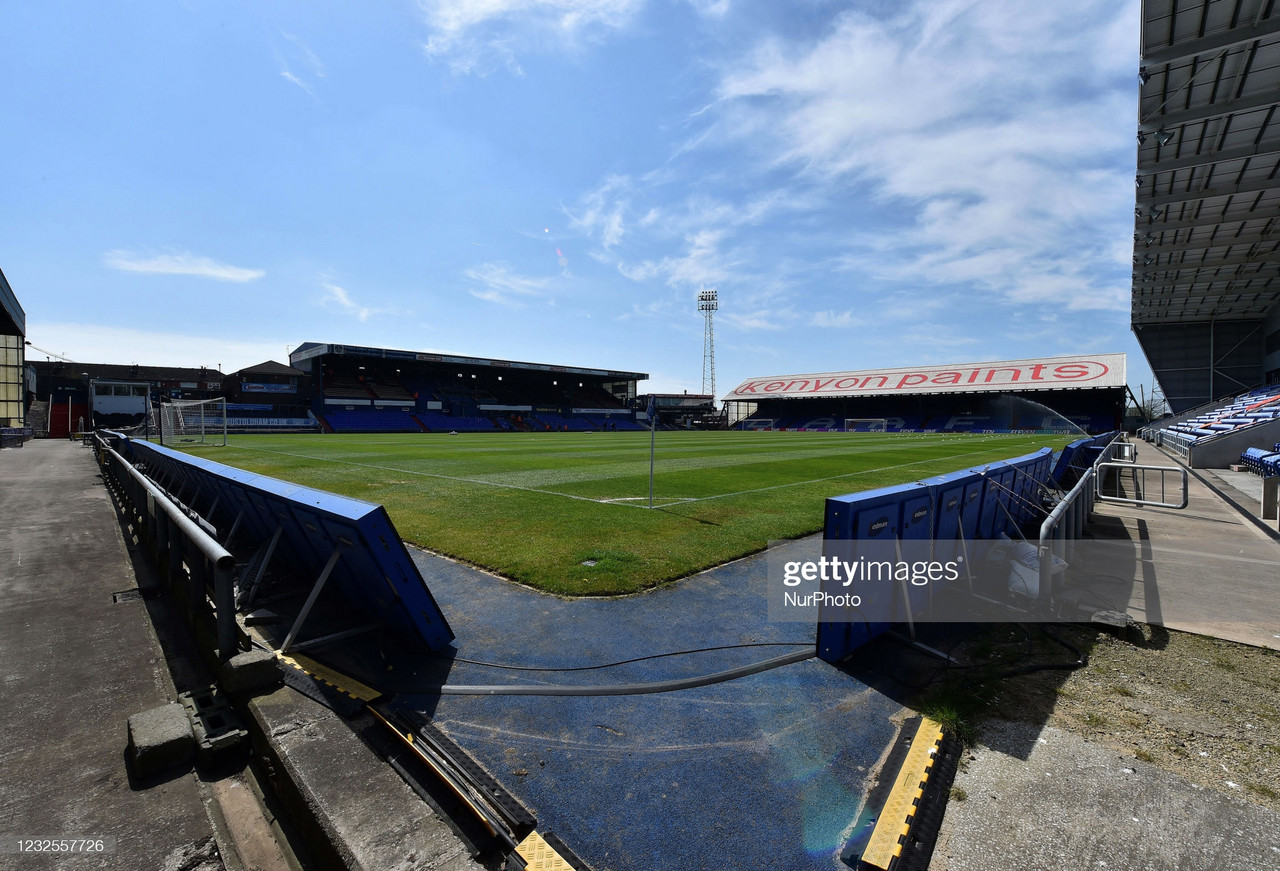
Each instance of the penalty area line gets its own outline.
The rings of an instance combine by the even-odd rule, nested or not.
[[[637,508],[644,507],[624,502],[617,502],[506,483],[473,479],[456,476],[452,476],[347,460],[328,458],[257,447],[236,446],[240,449],[310,460],[389,472],[393,472],[461,483],[549,495],[597,504],[606,504]]]

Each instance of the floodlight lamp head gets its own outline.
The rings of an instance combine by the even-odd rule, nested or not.
[[[1166,146],[1172,141],[1176,134],[1172,131],[1162,129],[1155,132],[1155,139],[1160,146]]]
[[[1138,74],[1140,85],[1146,85],[1151,78],[1150,74],[1145,67],[1140,67]]]

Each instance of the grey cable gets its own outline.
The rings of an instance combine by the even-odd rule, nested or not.
[[[817,655],[813,649],[779,656],[727,670],[695,677],[653,682],[594,686],[530,685],[444,685],[432,690],[424,690],[422,694],[462,695],[579,696],[583,697],[652,694],[699,687],[728,681],[810,659]]]

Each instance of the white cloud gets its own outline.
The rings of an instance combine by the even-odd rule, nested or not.
[[[623,176],[611,175],[601,185],[581,197],[579,207],[574,210],[561,208],[569,219],[569,228],[597,239],[606,251],[619,244],[625,235],[624,214],[630,204],[623,194],[630,187],[631,181]],[[651,223],[657,216],[645,215],[641,223]]]
[[[845,328],[858,325],[863,322],[855,317],[851,309],[840,312],[830,311],[832,310],[815,312],[810,320],[810,326],[832,328]]]
[[[685,238],[686,250],[681,256],[664,257],[660,260],[645,260],[637,264],[618,263],[619,272],[629,279],[641,283],[660,277],[666,285],[675,288],[688,288],[723,282],[731,277],[736,264],[719,249],[727,231],[720,229],[703,229]]]
[[[319,301],[322,306],[348,314],[353,315],[362,323],[368,321],[369,317],[388,314],[393,314],[397,311],[392,308],[375,308],[364,305],[354,300],[346,289],[334,283],[330,279],[322,278],[318,284],[326,291]]]
[[[114,250],[104,253],[104,265],[116,270],[148,274],[187,275],[239,283],[247,283],[258,279],[265,275],[265,270],[238,267],[217,262],[211,258],[185,253],[145,257],[123,250]]]
[[[710,18],[723,18],[728,12],[731,5],[730,0],[689,0],[689,3],[698,14]]]
[[[283,69],[280,74],[283,78],[302,89],[309,95],[314,96],[314,92],[311,86],[300,79],[287,69]]]
[[[316,97],[313,85],[304,77],[308,76],[319,79],[327,77],[324,65],[303,39],[293,34],[281,33],[287,44],[283,50],[276,53],[277,61],[280,66],[280,75],[286,80],[300,88],[312,97]]]
[[[284,338],[252,340],[214,338],[202,335],[106,326],[97,324],[28,322],[28,336],[34,344],[63,353],[80,362],[160,366],[221,368],[222,372],[230,372],[271,359],[288,363],[288,350],[296,346],[297,341]],[[30,353],[29,360],[44,359],[40,353]]]
[[[476,267],[468,268],[464,273],[465,277],[473,283],[480,286],[467,289],[469,293],[476,298],[516,308],[523,307],[524,302],[532,298],[544,296],[551,280],[546,278],[532,278],[515,274],[504,264],[486,263]]]
[[[1131,228],[1132,174],[1124,164],[1132,151],[1132,95],[1117,94],[1113,80],[1130,72],[1136,55],[1137,3],[1027,4],[1010,0],[913,4],[886,21],[853,11],[839,16],[823,39],[794,44],[771,38],[724,71],[714,112],[720,141],[752,148],[762,166],[789,169],[823,184],[854,185],[870,192],[872,206],[916,216],[908,226],[883,230],[854,244],[856,266],[892,278],[933,284],[976,283],[1010,302],[1062,302],[1073,308],[1125,309],[1125,290],[1104,273],[1116,270],[1116,238]]]
[[[431,33],[423,47],[428,57],[446,62],[456,74],[486,73],[498,62],[519,75],[518,53],[546,47],[572,48],[582,41],[622,29],[629,23],[645,0],[417,0]]]
[[[780,330],[789,325],[793,319],[792,313],[788,311],[780,312],[768,309],[758,309],[749,311],[728,311],[720,313],[720,319],[738,329],[743,331],[766,330]]]

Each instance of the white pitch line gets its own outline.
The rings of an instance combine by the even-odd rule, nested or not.
[[[389,471],[463,483],[551,495],[598,504],[649,510],[648,506],[621,500],[626,499],[647,499],[647,497],[621,497],[595,498],[499,482],[466,478],[353,461],[327,458],[270,449],[237,445],[242,449],[382,471]],[[664,504],[656,507],[668,507],[816,483],[870,474],[876,472],[939,461],[949,460],[986,452],[989,448],[924,460],[919,460],[821,478],[769,486],[703,497],[660,497],[655,494],[655,500],[662,499]]]
[[[551,495],[599,504],[600,500],[592,498],[506,483],[472,479],[461,477],[404,469],[396,467],[314,456],[264,448],[241,446],[236,446],[240,449],[269,453],[303,459],[340,464],[382,471],[388,471],[456,482]]]

